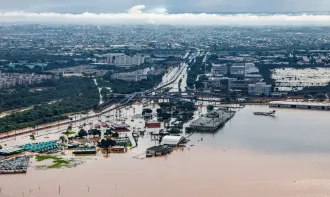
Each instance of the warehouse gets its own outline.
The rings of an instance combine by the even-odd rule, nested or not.
[[[24,151],[24,150],[23,148],[11,147],[10,148],[2,149],[0,151],[0,155],[3,156],[8,156],[16,154],[18,154]]]
[[[146,155],[147,157],[158,156],[165,155],[171,153],[173,150],[174,149],[170,147],[165,145],[161,145],[157,146],[154,146],[150,148],[149,147],[146,151]]]
[[[177,146],[181,143],[185,141],[185,137],[181,136],[164,136],[162,140],[161,145],[164,145]]]

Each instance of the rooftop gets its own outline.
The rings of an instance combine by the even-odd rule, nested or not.
[[[164,138],[162,140],[161,144],[164,145],[178,145],[181,141],[185,139],[183,136],[164,136]]]
[[[25,149],[22,148],[14,147],[11,147],[3,149],[0,150],[0,154],[11,154],[17,152],[23,151]]]
[[[304,105],[308,106],[306,105],[311,106],[330,106],[330,103],[328,102],[309,102],[293,101],[272,101],[268,103],[271,104],[275,104],[290,105]]]

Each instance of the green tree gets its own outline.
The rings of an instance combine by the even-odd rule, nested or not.
[[[86,131],[83,129],[82,129],[78,132],[78,136],[81,138],[82,138],[88,135],[87,131]]]
[[[148,108],[144,108],[146,109],[143,109],[142,113],[143,115],[152,113],[152,110]]]
[[[212,105],[208,105],[207,108],[208,111],[212,111],[214,108],[214,106]]]
[[[63,144],[66,140],[65,136],[60,136],[59,140],[60,140]]]
[[[106,136],[111,136],[112,134],[113,133],[111,127],[109,130],[108,128],[104,134]]]
[[[164,111],[160,108],[159,108],[156,110],[157,114],[160,114]]]
[[[116,145],[116,141],[115,141],[111,139],[102,139],[100,143],[99,141],[99,147],[106,149],[107,155],[109,152],[109,147],[114,146]]]
[[[67,132],[72,131],[72,125],[69,125],[67,129]]]
[[[104,97],[112,92],[110,90],[106,88],[102,88],[100,92],[100,93],[102,96],[103,97]]]
[[[117,138],[119,137],[119,133],[117,132],[113,132],[112,135],[112,137]]]

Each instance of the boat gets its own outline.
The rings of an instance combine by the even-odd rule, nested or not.
[[[274,116],[276,112],[274,109],[273,111],[265,112],[255,112],[252,114],[257,115],[270,116]]]

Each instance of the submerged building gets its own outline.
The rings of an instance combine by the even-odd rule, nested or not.
[[[223,109],[217,109],[219,110],[214,110],[210,112],[203,117],[201,117],[193,122],[191,123],[190,128],[194,130],[194,131],[213,132],[214,132],[219,128],[221,127],[236,114],[234,113],[236,112]]]
[[[269,103],[269,107],[282,108],[287,108],[300,109],[304,109],[321,110],[329,110],[330,112],[330,103],[324,102],[304,102],[286,101],[273,101]]]

